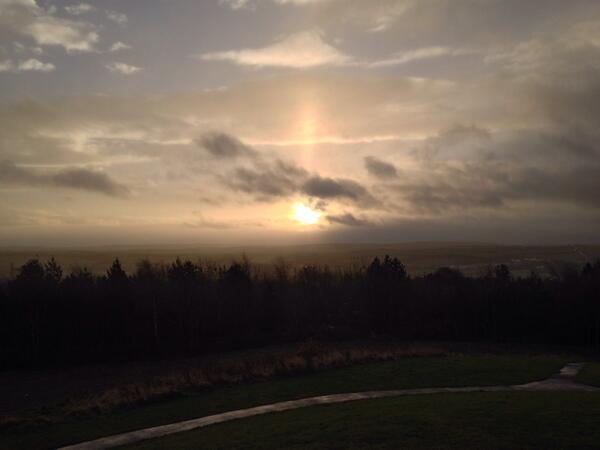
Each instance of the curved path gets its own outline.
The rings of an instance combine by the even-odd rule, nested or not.
[[[582,363],[570,363],[561,369],[560,373],[546,380],[517,385],[501,386],[454,387],[406,389],[326,395],[276,403],[212,415],[199,418],[115,435],[62,448],[58,450],[98,450],[136,443],[140,441],[191,430],[228,421],[267,413],[285,411],[315,405],[339,403],[356,400],[409,395],[416,395],[444,393],[490,392],[509,391],[572,391],[599,392],[600,388],[577,383],[573,379],[583,365]]]

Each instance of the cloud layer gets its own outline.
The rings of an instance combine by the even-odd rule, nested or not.
[[[28,223],[33,237],[49,219],[66,235],[76,221],[81,230],[102,229],[108,241],[127,226],[152,231],[157,239],[226,242],[251,239],[259,228],[265,241],[276,235],[291,240],[362,240],[459,239],[540,242],[600,241],[600,131],[600,4],[584,0],[532,0],[525,3],[511,0],[241,0],[155,4],[143,9],[126,1],[118,12],[97,1],[75,2],[55,7],[31,0],[0,0],[0,82],[3,86],[0,113],[0,186],[0,228],[6,236],[26,236],[14,223]],[[293,205],[302,205],[322,215],[319,224],[301,228],[293,219]],[[93,204],[85,199],[96,193]]]

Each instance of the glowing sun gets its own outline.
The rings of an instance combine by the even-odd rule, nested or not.
[[[299,203],[294,206],[294,219],[300,223],[304,225],[313,225],[318,223],[321,213],[315,210],[300,203]]]

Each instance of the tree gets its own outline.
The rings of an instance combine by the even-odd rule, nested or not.
[[[60,265],[56,261],[54,257],[51,257],[44,266],[44,271],[46,280],[50,282],[53,285],[58,285],[62,279],[63,271]]]
[[[127,273],[123,269],[121,263],[117,257],[113,262],[108,270],[107,269],[106,277],[109,282],[114,285],[121,285],[127,282],[128,278]]]

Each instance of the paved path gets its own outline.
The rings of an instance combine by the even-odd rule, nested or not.
[[[524,391],[572,391],[599,392],[600,388],[576,383],[573,379],[584,363],[570,363],[561,369],[560,373],[546,380],[519,385],[503,386],[453,387],[407,389],[339,394],[320,396],[276,403],[217,414],[200,418],[120,434],[65,447],[58,450],[100,450],[134,443],[145,440],[191,430],[228,421],[267,413],[285,411],[315,405],[339,403],[356,400],[398,396],[447,393],[486,392]]]

